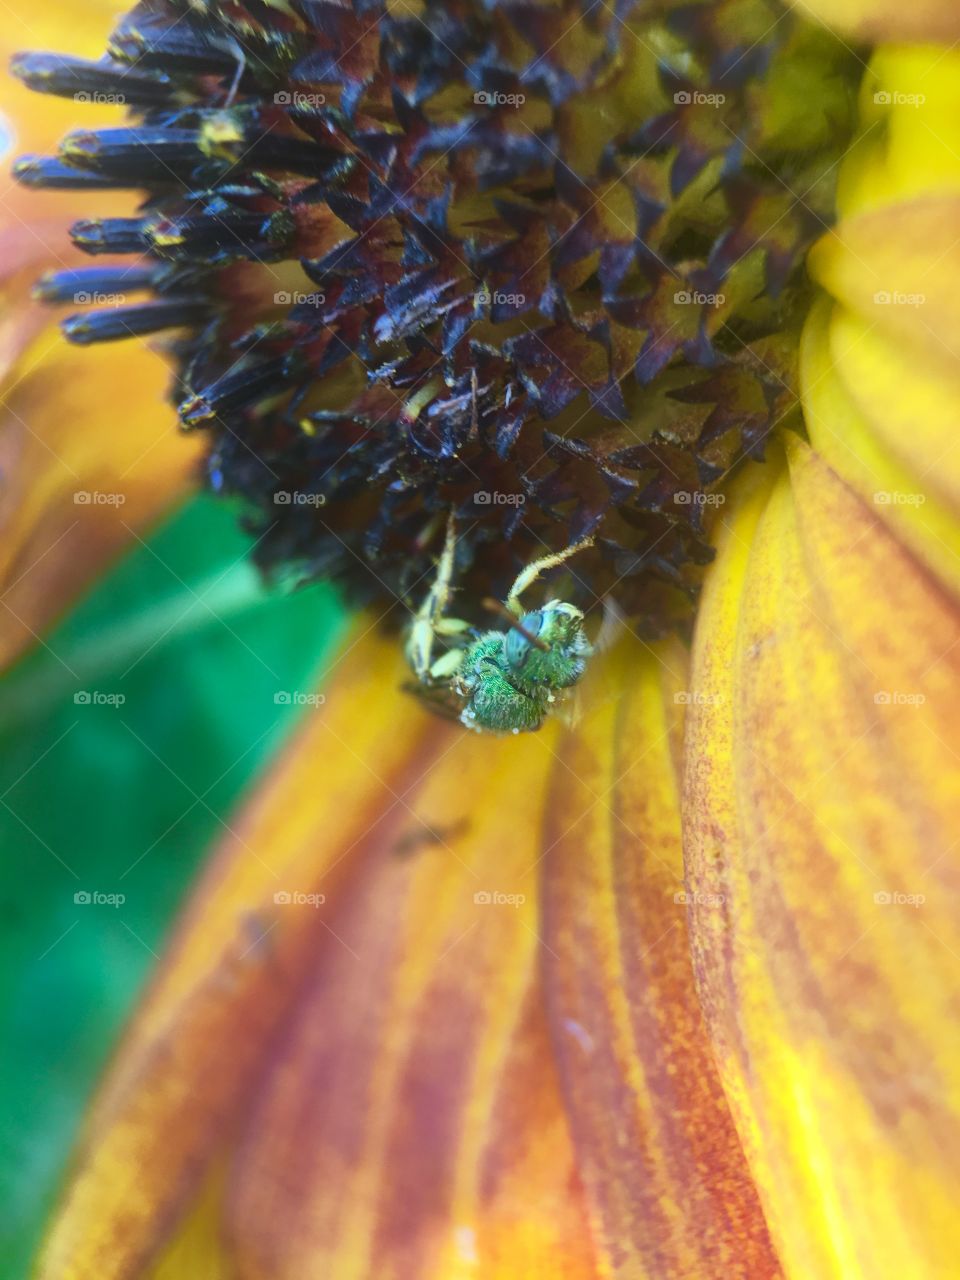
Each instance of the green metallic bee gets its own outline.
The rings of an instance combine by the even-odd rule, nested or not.
[[[476,631],[468,622],[444,615],[451,591],[456,542],[455,520],[451,513],[436,578],[410,625],[406,653],[417,682],[415,690],[472,730],[517,733],[539,729],[551,710],[581,678],[593,650],[583,628],[584,614],[575,606],[555,598],[538,609],[525,613],[519,598],[546,570],[558,566],[594,542],[588,537],[559,553],[547,555],[531,563],[519,574],[504,603],[485,602],[509,624],[509,630]],[[440,656],[434,659],[434,645],[438,638],[450,645]]]

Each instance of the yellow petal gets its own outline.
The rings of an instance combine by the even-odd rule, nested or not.
[[[39,1273],[46,1280],[139,1278],[154,1261],[165,1278],[177,1273],[161,1258],[164,1248],[201,1258],[214,1233],[236,1275],[246,1277],[394,1277],[398,1280],[594,1276],[594,1262],[540,994],[536,879],[540,810],[552,757],[552,731],[504,741],[469,734],[422,714],[401,691],[396,639],[366,637],[351,648],[319,709],[214,861],[93,1110],[78,1173],[50,1238]],[[187,1213],[222,1172],[218,1214]],[[321,905],[276,900],[276,894],[324,894]]]
[[[8,663],[34,641],[114,557],[190,488],[200,444],[179,438],[165,396],[170,371],[139,342],[84,351],[69,349],[50,318],[57,313],[30,301],[31,286],[45,270],[79,265],[84,259],[70,244],[67,227],[80,216],[130,213],[135,199],[128,193],[34,192],[13,182],[7,161],[0,176],[0,254],[4,263],[0,328],[0,466],[4,483],[0,499],[0,668]],[[68,47],[79,55],[98,56],[113,21],[127,6],[108,0],[87,6],[79,27],[74,4],[32,4],[14,0],[4,8],[0,49],[4,65],[17,50]],[[1,79],[0,105],[17,151],[50,151],[70,126],[121,121],[119,110],[31,93],[8,75]]]
[[[823,237],[808,256],[811,272],[836,301],[815,306],[804,330],[800,367],[805,418],[813,445],[841,477],[854,487],[905,544],[954,591],[960,586],[960,458],[955,429],[960,402],[960,259],[956,233],[960,211],[960,54],[930,46],[881,48],[873,57],[860,94],[865,134],[841,173],[841,220],[836,230]]]
[[[862,135],[857,147],[844,161],[840,174],[839,211],[842,217],[920,197],[960,192],[960,50],[931,45],[910,46],[882,46],[873,53],[860,87],[860,108]]]
[[[822,300],[807,319],[801,348],[800,375],[805,418],[811,441],[821,455],[913,552],[953,590],[960,594],[960,451],[957,447],[956,425],[960,411],[960,378],[949,373],[939,361],[909,352],[861,316]]]
[[[182,439],[172,422],[165,391],[171,374],[161,359],[138,342],[92,349],[69,348],[56,328],[48,325],[17,360],[4,381],[0,417],[0,601],[0,667],[30,645],[121,550],[191,487],[200,442]]]
[[[952,42],[960,37],[960,15],[953,0],[918,0],[906,6],[897,0],[791,0],[795,7],[803,14],[867,41],[933,41]]]
[[[653,652],[629,641],[607,673],[610,693],[563,744],[547,811],[544,894],[547,994],[579,1163],[602,1256],[601,1274],[629,1278],[695,1277],[699,1280],[756,1280],[781,1274],[724,1096],[696,999],[691,966],[680,839],[677,772],[684,708],[697,695],[686,677],[686,654],[677,642]]]
[[[692,935],[701,1000],[718,1052],[723,1079],[786,1274],[793,1280],[878,1280],[954,1276],[959,1246],[956,1211],[960,1185],[960,1026],[955,1013],[960,966],[960,877],[955,843],[960,813],[956,703],[960,623],[957,605],[878,517],[815,453],[798,441],[791,445],[789,472],[756,469],[730,506],[698,619],[691,684],[708,696],[690,709],[684,801],[685,848],[692,892],[723,896],[723,908],[692,907]]]
[[[960,241],[956,235],[960,222],[960,192],[948,195],[928,196],[848,218],[813,247],[807,260],[812,276],[840,301],[895,340],[906,343],[908,352],[934,360],[948,372],[960,372]]]

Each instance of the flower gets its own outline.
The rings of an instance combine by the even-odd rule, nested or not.
[[[580,723],[505,740],[465,734],[416,708],[403,693],[396,642],[361,623],[338,664],[323,716],[304,726],[212,862],[91,1112],[77,1168],[39,1264],[42,1277],[363,1276],[937,1277],[950,1274],[956,1253],[956,899],[956,519],[951,430],[958,386],[956,54],[943,47],[883,44],[873,54],[860,84],[860,133],[840,169],[837,227],[822,234],[806,259],[820,293],[804,310],[798,369],[806,437],[780,429],[764,464],[743,467],[722,492],[692,642],[622,631],[587,673]],[[946,5],[849,4],[823,15],[874,40],[956,38],[957,19]],[[325,6],[273,6],[285,20],[307,10],[343,22]],[[716,389],[720,408],[736,415],[739,400]]]
[[[850,136],[856,61],[842,43],[763,0],[721,0],[699,14],[675,0],[650,13],[635,5],[578,16],[475,5],[389,12],[381,5],[325,6],[140,5],[120,22],[100,63],[31,52],[15,59],[16,74],[41,92],[125,101],[139,113],[133,127],[72,130],[53,156],[26,156],[16,167],[22,181],[41,190],[146,187],[149,197],[136,217],[81,219],[71,233],[86,253],[137,255],[137,265],[91,267],[82,277],[91,298],[146,292],[148,299],[88,307],[65,320],[66,336],[82,345],[174,331],[181,425],[209,436],[207,474],[213,491],[243,498],[260,564],[277,572],[337,578],[359,599],[419,606],[441,548],[448,512],[460,526],[452,586],[469,622],[480,623],[484,597],[503,599],[520,566],[593,536],[575,570],[582,607],[616,591],[619,610],[651,637],[686,617],[708,550],[706,524],[714,489],[744,454],[761,458],[769,428],[788,411],[797,326],[809,299],[801,258],[831,210],[836,163]],[[76,293],[78,276],[54,272],[41,286],[50,299]]]
[[[32,286],[43,269],[74,267],[81,257],[64,239],[65,216],[76,198],[30,192],[7,180],[0,191],[2,217],[4,325],[0,342],[0,374],[3,380],[4,423],[0,459],[4,480],[0,509],[3,538],[0,573],[3,584],[4,624],[0,637],[0,659],[5,665],[36,640],[93,575],[101,571],[131,539],[131,530],[143,531],[187,489],[196,463],[197,449],[172,438],[160,398],[166,377],[158,361],[147,352],[131,349],[121,364],[92,353],[93,361],[65,347],[45,307],[29,301]],[[51,146],[78,108],[55,100],[37,113],[34,98],[13,81],[6,80],[1,106],[12,124],[15,144],[32,150]],[[70,5],[48,4],[38,13],[33,5],[11,5],[1,41],[7,58],[26,41],[54,41],[69,29]],[[103,409],[107,396],[138,407],[136,431],[122,431]],[[124,498],[122,519],[115,504],[83,503],[83,494],[120,492]],[[94,32],[77,36],[78,50],[93,53],[99,36]],[[108,118],[109,108],[83,104],[97,118]],[[117,196],[100,194],[108,210],[118,207]],[[98,6],[106,19],[117,6],[106,3]],[[42,578],[32,571],[42,561]]]

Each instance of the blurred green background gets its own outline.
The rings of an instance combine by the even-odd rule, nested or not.
[[[289,594],[266,593],[246,558],[247,538],[236,529],[236,514],[223,502],[197,497],[110,572],[47,640],[0,681],[0,983],[0,1257],[3,1280],[24,1277],[54,1199],[86,1099],[163,944],[164,935],[205,853],[217,839],[226,818],[303,716],[323,711],[275,702],[276,693],[314,688],[346,619],[332,590],[320,586]],[[83,893],[125,894],[120,906],[74,901]],[[96,695],[123,695],[123,703],[98,701]]]

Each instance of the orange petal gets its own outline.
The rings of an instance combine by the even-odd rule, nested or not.
[[[548,806],[544,937],[548,995],[567,1103],[602,1260],[601,1274],[629,1278],[695,1277],[699,1280],[766,1280],[781,1273],[722,1090],[696,998],[689,949],[679,824],[677,767],[684,705],[696,696],[686,680],[686,655],[678,643],[653,652],[627,642],[610,677],[611,694],[564,743]]]
[[[955,1004],[960,972],[960,870],[957,857],[960,743],[956,710],[960,609],[875,513],[806,444],[791,444],[789,473],[756,469],[730,505],[699,614],[691,683],[708,697],[690,709],[684,800],[685,845],[691,892],[723,896],[722,910],[693,905],[692,934],[701,1001],[717,1049],[726,1090],[787,1276],[845,1280],[954,1275],[959,1246],[956,1211],[960,1182],[960,1025]]]
[[[502,741],[468,734],[422,714],[401,691],[396,639],[357,641],[294,746],[213,863],[92,1113],[80,1168],[44,1253],[41,1278],[131,1279],[160,1255],[158,1276],[180,1275],[161,1256],[203,1257],[219,1233],[232,1275],[280,1280],[310,1273],[350,1277],[580,1277],[596,1274],[540,993],[536,886],[540,809],[550,767],[553,731]],[[218,1185],[221,1197],[215,1214],[185,1211]],[[278,901],[276,894],[324,894],[321,905]]]
[[[0,666],[9,662],[37,637],[114,557],[191,486],[200,443],[186,440],[177,432],[165,394],[170,373],[160,358],[139,343],[82,350],[68,347],[57,330],[47,326],[22,355],[4,381],[0,417],[0,470],[4,481],[0,499]]]
[[[906,6],[897,0],[791,0],[795,7],[807,16],[868,41],[936,41],[946,43],[960,39],[960,14],[953,0],[918,0]]]

